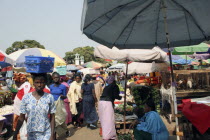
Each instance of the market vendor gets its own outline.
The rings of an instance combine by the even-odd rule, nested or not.
[[[156,110],[155,104],[152,99],[150,99],[145,103],[144,108],[144,112],[145,112],[144,116],[138,119],[136,128],[134,128],[134,136],[136,140],[168,140],[169,136],[168,130],[167,129],[165,125],[159,115],[155,110]],[[139,117],[138,115],[140,114],[137,114],[138,118]]]
[[[121,96],[119,96],[120,91],[119,88],[116,83],[115,78],[115,77],[111,75],[107,80],[107,85],[104,89],[101,97],[100,98],[99,104],[98,106],[99,118],[101,123],[103,139],[105,140],[116,139],[117,135],[116,134],[115,123],[114,108],[114,100],[117,99],[121,100]]]

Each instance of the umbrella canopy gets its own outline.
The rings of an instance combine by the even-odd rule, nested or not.
[[[67,71],[76,71],[80,69],[74,65],[67,65]]]
[[[7,54],[0,50],[0,65],[2,68],[5,67],[9,66],[14,64],[14,60],[9,56]]]
[[[92,68],[96,69],[101,67],[104,66],[100,63],[92,61],[91,61],[89,62],[88,62],[82,65],[83,66],[87,68]]]
[[[60,57],[51,51],[43,49],[37,48],[28,48],[30,49],[25,49],[17,51],[9,55],[11,58],[15,60],[17,68],[18,67],[24,67],[25,65],[25,56],[36,56],[49,57],[53,57],[55,58],[54,67],[59,66],[67,65],[66,64],[65,60]]]
[[[98,70],[96,70],[92,68],[85,68],[78,71],[81,72],[86,75],[87,74],[100,74],[100,71]]]
[[[162,51],[159,47],[155,47],[152,49],[127,49],[119,50],[118,48],[114,47],[111,49],[105,46],[99,46],[95,48],[94,53],[95,56],[98,57],[106,59],[108,59],[122,61],[128,60],[131,61],[140,61],[138,62],[147,61],[167,61],[167,56],[166,52]]]
[[[160,72],[166,71],[168,70],[168,66],[170,66],[166,63],[154,63],[156,62],[150,63],[145,63],[133,62],[129,64],[128,65],[128,72],[126,73],[131,74],[135,74],[148,73],[162,71]],[[123,71],[126,72],[126,67],[125,68],[124,66]]]
[[[175,47],[172,52],[173,55],[191,55],[195,53],[196,52],[206,52],[208,51],[210,47],[209,45],[205,43],[202,43],[198,45],[189,46],[179,47]]]
[[[162,47],[166,47],[167,45],[165,33],[164,16],[164,9],[162,4],[163,0],[104,0],[96,0],[92,1],[84,0],[83,17],[81,26],[83,31],[89,38],[94,40],[100,43],[110,47],[114,46],[118,47],[122,49],[138,48],[151,48],[156,45]],[[209,16],[210,10],[209,6],[210,2],[209,0],[164,0],[165,7],[165,11],[167,14],[167,27],[170,34],[170,42],[173,47],[194,45],[206,40],[210,40],[210,30],[209,26],[210,20]],[[200,10],[193,10],[198,9]]]

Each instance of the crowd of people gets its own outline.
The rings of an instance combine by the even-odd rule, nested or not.
[[[20,139],[19,131],[26,121],[27,125],[27,139],[32,140],[53,140],[57,137],[65,133],[67,137],[71,136],[71,133],[67,127],[72,124],[76,130],[85,126],[91,130],[98,128],[98,122],[100,121],[102,132],[102,136],[104,140],[117,139],[115,124],[114,103],[115,100],[121,100],[120,91],[119,87],[117,83],[123,84],[124,79],[123,74],[116,75],[116,73],[111,73],[107,75],[84,75],[80,73],[76,73],[70,76],[61,76],[59,73],[55,72],[51,74],[33,74],[27,75],[19,73],[14,74],[13,79],[18,89],[14,102],[14,132],[13,140]],[[155,139],[160,136],[160,132],[163,139],[167,139],[168,132],[163,122],[153,108],[154,108],[152,101],[145,105],[145,117],[140,117],[134,130],[134,135],[137,140],[141,137],[146,135],[146,139],[148,138]],[[136,81],[137,76],[133,76],[134,81]],[[155,128],[156,124],[158,128]]]

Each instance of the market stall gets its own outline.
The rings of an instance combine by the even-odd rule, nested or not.
[[[210,128],[210,123],[207,121],[204,122],[206,123],[202,123],[202,120],[206,120],[206,117],[210,117],[210,114],[205,114],[205,112],[208,112],[209,101],[210,91],[209,93],[210,87],[210,70],[208,69],[201,69],[197,70],[175,70],[174,73],[175,78],[176,82],[176,90],[177,104],[179,109],[177,117],[179,118],[179,123],[180,133],[182,139],[189,139],[203,137],[207,136],[210,134],[208,128]],[[161,73],[162,77],[163,84],[161,88],[162,93],[162,97],[165,101],[162,102],[168,101],[166,102],[168,102],[172,105],[173,100],[172,95],[167,93],[171,93],[170,78],[170,74],[168,73]],[[201,123],[198,127],[194,121],[195,120],[197,120]],[[205,130],[206,131],[200,131],[198,130],[204,126]],[[171,110],[173,115],[174,114],[174,110]],[[203,114],[204,115],[199,115],[199,114]],[[171,109],[173,108],[172,106]],[[208,125],[207,127],[205,126]],[[191,132],[193,133],[188,133]]]
[[[13,105],[12,107],[13,101],[13,94],[10,89],[12,84],[12,83],[11,79],[13,75],[12,66],[14,64],[14,60],[12,58],[2,51],[0,51],[0,137],[3,137],[3,135],[6,137],[10,135],[12,131],[13,110]]]
[[[7,87],[7,85],[4,79],[0,79],[0,137],[3,137],[3,134],[5,138],[6,137],[9,137],[7,136],[11,135],[12,129],[13,111],[13,101],[12,97],[13,99],[13,94]],[[5,136],[4,134],[6,134],[7,135]]]
[[[128,62],[128,61],[143,62],[147,62],[152,63],[156,61],[157,62],[166,62],[167,60],[167,54],[158,47],[154,47],[153,49],[130,49],[120,50],[114,47],[115,48],[110,49],[104,46],[100,46],[95,48],[94,55],[101,58],[115,60],[122,61],[126,61],[125,75],[124,90],[123,109],[124,113],[123,114],[123,124],[124,128],[123,132],[125,133],[127,128],[127,125],[126,124],[128,123],[126,119],[126,115],[127,95],[127,77],[129,69]],[[152,65],[148,68],[152,69]],[[145,73],[147,73],[146,70]],[[118,123],[117,120],[116,122]],[[122,123],[121,121],[120,123]]]

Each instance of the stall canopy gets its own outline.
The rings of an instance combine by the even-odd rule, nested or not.
[[[9,55],[12,59],[14,59],[16,63],[16,67],[25,67],[25,56],[35,56],[50,57],[54,57],[55,59],[54,67],[58,66],[62,66],[67,64],[66,63],[64,59],[62,59],[62,58],[51,51],[45,49],[35,48],[28,48],[30,49],[25,49],[17,51]]]
[[[127,61],[125,60],[134,61],[142,62],[149,61],[167,61],[167,54],[162,50],[158,47],[154,47],[153,49],[127,49],[119,50],[118,48],[114,47],[111,49],[105,46],[99,46],[95,48],[94,53],[95,56],[98,57],[106,59],[108,59],[120,61]]]
[[[74,65],[67,65],[67,71],[76,71],[80,69]]]
[[[127,74],[132,75],[130,74],[135,74],[148,73],[161,71],[161,72],[169,70],[168,69],[169,65],[166,63],[154,63],[156,62],[149,63],[145,63],[133,62],[129,64],[128,65],[128,70]],[[125,68],[124,66],[123,71],[126,72],[126,67]]]
[[[210,47],[209,45],[205,43],[202,43],[198,45],[189,46],[179,47],[175,47],[172,52],[173,55],[191,55],[195,53],[196,52],[206,52],[208,51]]]
[[[87,68],[95,68],[93,69],[101,68],[103,65],[100,63],[93,61],[89,61],[91,62],[88,62],[82,65],[83,66]]]

